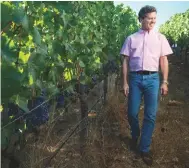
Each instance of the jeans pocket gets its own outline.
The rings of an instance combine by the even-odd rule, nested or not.
[[[129,73],[129,79],[135,80],[134,79],[138,78],[138,74],[136,73]]]
[[[158,80],[160,79],[158,72],[157,74],[152,74],[151,79]]]

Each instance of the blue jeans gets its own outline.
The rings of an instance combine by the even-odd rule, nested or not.
[[[139,147],[141,152],[149,152],[150,148],[151,140],[155,124],[156,116],[158,105],[159,85],[160,84],[159,79],[159,73],[149,74],[151,75],[145,75],[133,73],[129,73],[129,87],[128,108],[128,117],[129,123],[131,127],[131,135],[133,139],[139,138],[140,134],[138,115],[140,107],[142,96],[144,96],[144,117],[143,124],[141,132],[141,137]]]

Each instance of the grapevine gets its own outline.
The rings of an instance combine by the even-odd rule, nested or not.
[[[189,62],[188,54],[189,50],[189,10],[185,11],[187,12],[181,13],[176,14],[169,19],[165,24],[161,25],[160,30],[168,39],[171,45],[177,44],[177,48],[175,49],[179,50],[180,48],[180,51],[178,52],[175,51],[175,52],[178,56],[179,54],[182,60],[184,55],[184,61],[186,66]],[[183,56],[180,54],[183,53]]]
[[[119,51],[126,37],[133,32],[137,31],[139,27],[136,15],[129,7],[123,7],[123,5],[114,6],[113,2],[82,2],[78,1],[68,2],[1,2],[1,25],[2,29],[1,34],[1,49],[2,57],[1,61],[2,83],[2,104],[3,108],[2,127],[20,115],[17,111],[22,111],[22,113],[26,113],[30,111],[34,108],[53,96],[57,96],[57,107],[65,106],[66,94],[73,94],[79,79],[79,83],[87,93],[91,83],[97,83],[99,78],[104,75],[104,68],[112,71],[112,73],[118,70],[119,66]],[[32,125],[37,126],[48,121],[50,101],[36,110],[31,114],[23,118],[27,126]],[[14,123],[2,132],[4,138],[3,145],[7,146],[10,135],[14,127]],[[12,109],[13,113],[9,114],[6,109],[9,107],[12,102],[18,110]],[[42,94],[45,89],[45,95]],[[10,132],[9,136],[6,131]],[[10,120],[10,114],[12,117]]]

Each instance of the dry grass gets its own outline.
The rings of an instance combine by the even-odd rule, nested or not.
[[[50,127],[47,125],[45,125],[41,130],[37,140],[36,141],[36,136],[37,135],[33,134],[28,135],[28,141],[26,145],[24,150],[22,152],[22,156],[23,160],[21,164],[21,167],[26,168],[42,168],[46,160],[57,148],[57,146],[56,146],[59,141],[59,138],[54,135],[53,134],[53,129],[54,125],[51,125]]]

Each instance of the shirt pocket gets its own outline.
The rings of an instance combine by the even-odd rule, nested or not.
[[[131,53],[132,57],[141,57],[141,56],[143,53],[143,42],[141,41],[132,41],[131,46]]]
[[[149,51],[152,55],[153,56],[155,57],[160,56],[161,50],[161,45],[160,41],[156,40],[149,42],[148,45],[148,49]]]

